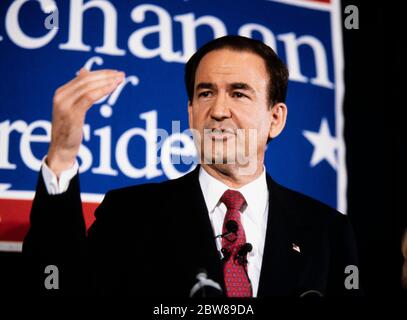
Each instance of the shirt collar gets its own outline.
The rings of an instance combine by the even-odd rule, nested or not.
[[[207,208],[209,213],[213,213],[214,210],[219,203],[221,197],[227,189],[237,190],[242,193],[247,203],[247,208],[250,210],[245,210],[250,216],[250,218],[257,222],[261,222],[263,218],[262,214],[265,212],[268,200],[268,190],[266,178],[266,172],[264,167],[261,175],[254,180],[240,188],[236,189],[228,187],[227,185],[213,177],[201,166],[199,174],[199,180]]]

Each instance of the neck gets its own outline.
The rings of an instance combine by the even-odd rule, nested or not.
[[[255,169],[250,170],[250,174],[248,174],[249,171],[241,167],[228,164],[202,164],[201,165],[206,172],[216,179],[220,181],[229,187],[237,189],[255,180],[262,174],[263,170],[263,163],[259,163]]]

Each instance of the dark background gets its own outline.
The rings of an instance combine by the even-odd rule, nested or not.
[[[359,9],[359,30],[351,30],[343,29],[345,60],[345,100],[344,104],[345,122],[345,138],[347,154],[348,184],[348,213],[355,229],[358,242],[361,267],[361,279],[366,296],[402,295],[400,283],[402,261],[401,248],[401,235],[406,223],[407,212],[401,210],[402,193],[401,184],[407,170],[401,165],[407,163],[406,156],[401,154],[402,146],[402,94],[406,91],[401,74],[406,71],[406,50],[401,47],[404,38],[402,8],[387,1],[376,4],[366,1],[356,1],[342,0],[343,11],[348,4],[356,5]]]
[[[367,2],[342,0],[342,13],[347,5],[356,5],[359,9],[359,30],[343,28],[345,59],[345,99],[344,104],[348,178],[348,214],[353,224],[358,242],[361,267],[360,273],[362,285],[366,296],[407,296],[406,291],[402,291],[400,284],[402,258],[400,245],[402,232],[407,224],[407,212],[402,211],[401,201],[404,194],[401,185],[407,170],[401,165],[407,163],[406,156],[402,154],[402,125],[404,121],[402,114],[402,95],[405,89],[401,73],[406,71],[406,49],[401,47],[405,35],[403,28],[403,11],[400,5],[391,4],[387,0],[379,5]],[[20,254],[0,252],[0,294],[22,293],[22,260]]]

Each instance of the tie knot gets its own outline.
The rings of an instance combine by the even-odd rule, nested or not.
[[[221,198],[221,202],[223,202],[226,206],[228,211],[231,210],[235,210],[239,211],[245,202],[245,199],[243,195],[238,191],[227,189],[224,193]]]

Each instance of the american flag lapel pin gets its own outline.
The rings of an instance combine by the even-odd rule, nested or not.
[[[292,248],[293,250],[298,252],[299,254],[301,252],[300,247],[294,243],[292,243]]]

